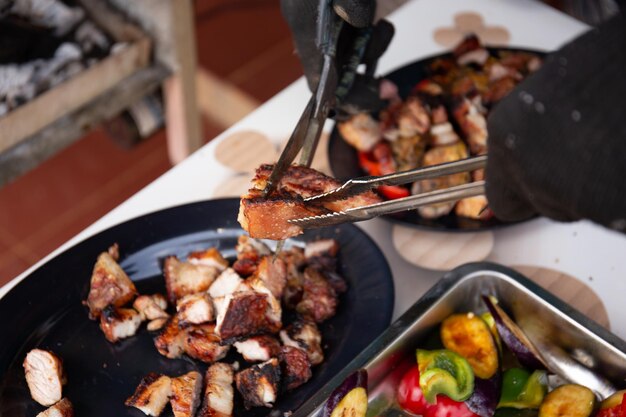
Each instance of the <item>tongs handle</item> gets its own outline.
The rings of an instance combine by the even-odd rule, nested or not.
[[[441,176],[459,173],[483,168],[487,160],[487,154],[474,157],[468,158],[452,162],[399,172],[382,176],[367,176],[351,179],[347,181],[339,187],[331,191],[313,196],[304,200],[307,202],[313,201],[320,202],[334,200],[339,200],[362,193],[383,185],[399,185],[426,179],[436,178]]]

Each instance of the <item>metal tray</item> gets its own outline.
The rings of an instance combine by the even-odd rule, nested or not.
[[[520,274],[500,265],[482,262],[463,265],[448,273],[380,336],[358,355],[326,385],[294,412],[293,417],[315,416],[320,415],[321,407],[332,391],[354,370],[364,367],[368,372],[369,407],[367,416],[391,416],[399,413],[395,406],[395,393],[400,379],[408,368],[415,364],[415,350],[427,344],[429,335],[449,315],[456,312],[482,312],[487,310],[479,297],[483,294],[495,295],[502,306],[510,311],[518,324],[527,334],[531,340],[541,337],[574,356],[586,358],[586,366],[609,380],[619,388],[626,387],[626,342],[609,332],[556,297]]]

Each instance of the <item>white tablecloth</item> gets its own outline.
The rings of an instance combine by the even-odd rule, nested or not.
[[[544,219],[529,222],[495,231],[495,247],[487,260],[510,265],[533,265],[553,268],[586,281],[598,294],[605,304],[614,332],[626,340],[626,328],[624,298],[626,291],[626,236],[603,229],[588,222],[560,224]],[[584,25],[542,4],[529,0],[416,0],[395,11],[390,18],[396,28],[396,35],[389,49],[379,63],[379,72],[384,73],[422,57],[443,51],[444,47],[434,42],[433,31],[437,28],[453,26],[455,14],[472,11],[481,14],[487,26],[504,26],[510,33],[510,46],[552,50],[587,29]],[[224,138],[236,131],[252,129],[263,133],[278,144],[288,137],[309,96],[304,79],[299,79],[242,121],[238,123],[56,250],[43,260],[0,289],[0,296],[49,258],[91,235],[120,222],[159,209],[210,198],[216,186],[234,173],[222,165],[214,157],[215,146]],[[394,250],[390,237],[391,225],[383,220],[377,219],[357,224],[370,235],[382,249],[393,271],[396,294],[394,318],[401,314],[421,296],[443,274],[418,268],[404,261]]]

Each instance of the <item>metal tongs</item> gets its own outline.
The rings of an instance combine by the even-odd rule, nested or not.
[[[371,28],[361,29],[352,46],[352,52],[339,79],[334,63],[339,35],[343,26],[343,20],[332,10],[332,0],[320,0],[316,43],[323,56],[323,64],[319,82],[316,91],[312,95],[280,157],[268,179],[262,195],[267,196],[274,190],[289,167],[300,152],[299,165],[310,166],[325,122],[335,104],[343,99],[351,87],[371,35]],[[419,206],[454,201],[473,196],[484,194],[484,180],[471,183],[360,207],[351,208],[344,211],[298,219],[289,220],[292,224],[296,224],[304,229],[329,226],[347,222],[357,222],[400,211],[413,209]],[[305,202],[339,200],[362,193],[382,185],[396,185],[478,169],[484,167],[486,159],[484,155],[449,163],[377,177],[363,177],[350,180],[335,190],[305,199]],[[367,68],[368,73],[373,73],[374,68]]]

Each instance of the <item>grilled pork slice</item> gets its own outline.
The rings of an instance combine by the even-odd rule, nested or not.
[[[485,213],[485,209],[488,205],[487,198],[483,195],[466,198],[459,201],[458,202],[455,207],[455,212],[458,216],[475,219],[481,219]]]
[[[374,146],[382,137],[382,133],[379,122],[375,120],[372,116],[367,113],[358,113],[346,121],[338,123],[338,129],[343,139],[349,144],[360,151],[369,152]]]
[[[197,417],[230,417],[233,413],[233,405],[234,391],[233,387],[234,373],[231,365],[224,363],[215,363],[208,367],[205,376],[205,386],[203,404]]]
[[[162,329],[167,323],[169,319],[169,315],[168,317],[155,319],[151,321],[147,324],[147,330],[150,331],[156,331]]]
[[[428,108],[422,100],[419,97],[413,96],[408,98],[402,105],[398,113],[396,122],[398,126],[400,136],[405,137],[409,137],[426,133],[430,128],[431,122]]]
[[[220,270],[217,267],[180,261],[176,256],[170,256],[165,259],[164,266],[164,272],[168,297],[171,303],[175,303],[177,299],[181,298],[186,295],[206,291],[220,274]]]
[[[103,309],[110,305],[117,307],[124,306],[133,300],[138,293],[134,284],[118,264],[119,252],[118,244],[113,244],[108,251],[100,254],[94,266],[91,279],[89,294],[85,303],[88,307],[90,311],[90,319],[98,319]]]
[[[233,265],[233,269],[242,276],[246,277],[252,275],[256,270],[258,264],[261,258],[271,254],[271,250],[262,242],[258,240],[250,238],[246,235],[242,235],[238,237],[238,242],[236,246],[237,258]]]
[[[114,343],[122,339],[130,337],[135,335],[141,324],[141,316],[136,310],[128,308],[115,308],[110,306],[102,311],[100,318],[100,327],[108,341]]]
[[[309,262],[315,258],[325,256],[335,257],[337,254],[339,249],[339,245],[337,241],[333,239],[320,239],[313,241],[306,243],[304,251],[304,256],[306,261]]]
[[[453,114],[462,131],[466,137],[472,154],[482,154],[487,152],[487,123],[484,114],[480,112],[476,104],[471,101],[467,98],[463,98],[454,105]],[[513,85],[511,89],[515,86]]]
[[[299,247],[293,247],[279,252],[278,257],[285,262],[287,273],[287,280],[283,294],[282,301],[286,308],[293,310],[301,299],[303,291],[303,285],[304,279],[301,271],[305,264],[304,250]]]
[[[201,402],[202,384],[202,375],[196,371],[192,371],[171,380],[172,396],[171,394],[170,403],[175,417],[193,417]]]
[[[167,376],[154,373],[150,373],[143,378],[132,396],[125,401],[125,406],[134,407],[140,410],[145,414],[151,416],[159,416],[167,404],[172,393],[172,386],[171,379]]]
[[[282,325],[280,318],[280,312],[277,318],[275,300],[272,300],[271,293],[264,293],[256,291],[242,291],[231,294],[225,297],[223,301],[219,304],[216,322],[216,331],[224,343],[226,343],[234,339],[242,338],[264,333],[277,333],[280,329]]]
[[[276,400],[279,388],[281,373],[279,362],[275,357],[265,362],[255,365],[236,374],[235,379],[237,388],[243,398],[246,409],[253,407],[263,406],[271,408]]]
[[[319,269],[311,267],[307,267],[304,272],[304,278],[303,293],[301,301],[296,305],[296,311],[305,317],[319,323],[324,321],[335,315],[338,302],[338,296],[332,285],[328,281]]]
[[[291,324],[285,329],[280,331],[280,337],[284,345],[303,349],[306,353],[312,365],[316,365],[322,363],[324,359],[323,351],[321,345],[321,334],[315,323],[307,320],[300,320]]]
[[[277,356],[280,351],[280,344],[276,338],[268,335],[261,335],[249,338],[239,342],[234,343],[234,346],[237,350],[244,358],[247,362],[261,362],[266,361],[273,357]]]
[[[171,359],[180,357],[184,353],[186,333],[179,328],[178,316],[174,316],[167,322],[165,326],[159,334],[154,340],[155,346],[161,355],[165,356]]]
[[[73,406],[69,399],[63,398],[58,402],[42,412],[38,413],[36,417],[73,417],[74,415]]]
[[[50,406],[58,402],[62,397],[62,386],[66,381],[61,360],[55,355],[52,352],[40,349],[34,349],[29,351],[23,363],[27,383],[31,396],[35,401],[44,406]]]
[[[196,293],[187,295],[177,301],[177,313],[181,325],[192,324],[199,324],[209,322],[215,320],[215,312],[213,302],[208,293]]]
[[[257,170],[253,182],[253,186],[241,200],[240,209],[238,219],[243,228],[254,238],[265,238],[279,240],[298,235],[302,233],[302,228],[288,223],[290,219],[325,213],[329,211],[339,211],[354,207],[381,202],[380,198],[372,192],[368,192],[339,201],[334,201],[318,204],[304,204],[301,199],[332,190],[340,186],[340,182],[317,171],[301,166],[290,166],[277,185],[276,190],[273,194],[266,198],[261,195],[273,167],[272,165],[261,165]]]
[[[228,268],[222,272],[212,284],[208,291],[210,296],[214,299],[227,296],[233,293],[239,286],[243,281],[242,279],[234,269]]]
[[[221,339],[215,332],[215,324],[204,324],[202,325],[193,325],[185,328],[184,347],[184,351],[188,356],[206,363],[213,363],[225,357],[230,347],[229,345],[220,345]]]
[[[435,147],[426,152],[424,156],[424,166],[429,166],[447,162],[451,162],[466,158],[469,156],[466,146],[462,141],[451,145]],[[414,183],[412,187],[412,193],[416,194],[463,184],[469,182],[470,178],[469,173],[458,173],[441,177],[419,181]],[[433,219],[448,214],[452,209],[455,203],[441,203],[418,208],[419,215],[424,218]]]
[[[273,296],[279,299],[282,297],[287,280],[287,268],[285,263],[282,259],[271,256],[266,256],[261,259],[253,276],[258,279],[269,289]]]
[[[206,250],[202,251],[193,252],[188,255],[188,262],[197,265],[202,265],[216,268],[221,272],[229,267],[229,262],[222,256],[218,249],[213,247]]]
[[[282,346],[278,357],[281,369],[281,385],[284,390],[292,390],[305,383],[311,378],[312,374],[311,367],[311,363],[306,352],[301,348],[290,346]]]
[[[165,311],[167,308],[167,299],[161,294],[156,294],[150,295],[141,295],[137,297],[133,303],[133,308],[140,313],[142,320],[152,320],[168,318],[169,314]]]

